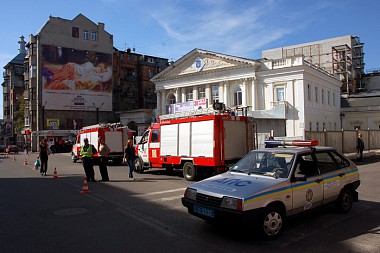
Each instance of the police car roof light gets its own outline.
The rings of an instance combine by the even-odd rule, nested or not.
[[[277,140],[266,140],[265,143],[265,145],[269,147],[288,146],[300,146],[305,147],[316,146],[319,144],[318,140],[293,140],[289,141]]]

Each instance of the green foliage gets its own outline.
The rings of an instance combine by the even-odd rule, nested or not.
[[[20,95],[18,109],[14,114],[14,130],[15,132],[19,132],[25,128],[25,117],[24,113],[25,109],[25,102],[23,94],[21,97]]]

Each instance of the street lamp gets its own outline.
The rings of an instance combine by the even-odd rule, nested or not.
[[[96,121],[98,125],[99,123],[99,109],[102,107],[104,103],[102,103],[100,107],[97,107],[95,104],[95,103],[92,104],[95,106],[96,110]]]

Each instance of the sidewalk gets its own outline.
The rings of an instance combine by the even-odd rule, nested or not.
[[[377,156],[380,156],[380,150],[373,150],[369,151],[364,151],[363,153],[363,157],[365,158]],[[344,155],[350,159],[354,161],[355,161],[357,157],[357,153],[345,153]]]

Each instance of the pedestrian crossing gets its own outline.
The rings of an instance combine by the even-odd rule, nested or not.
[[[170,189],[161,191],[150,192],[146,193],[140,193],[132,195],[132,196],[140,198],[150,202],[161,203],[171,206],[172,208],[176,208],[175,206],[180,204],[180,200],[183,196],[184,192],[186,188],[178,188],[174,189]]]

